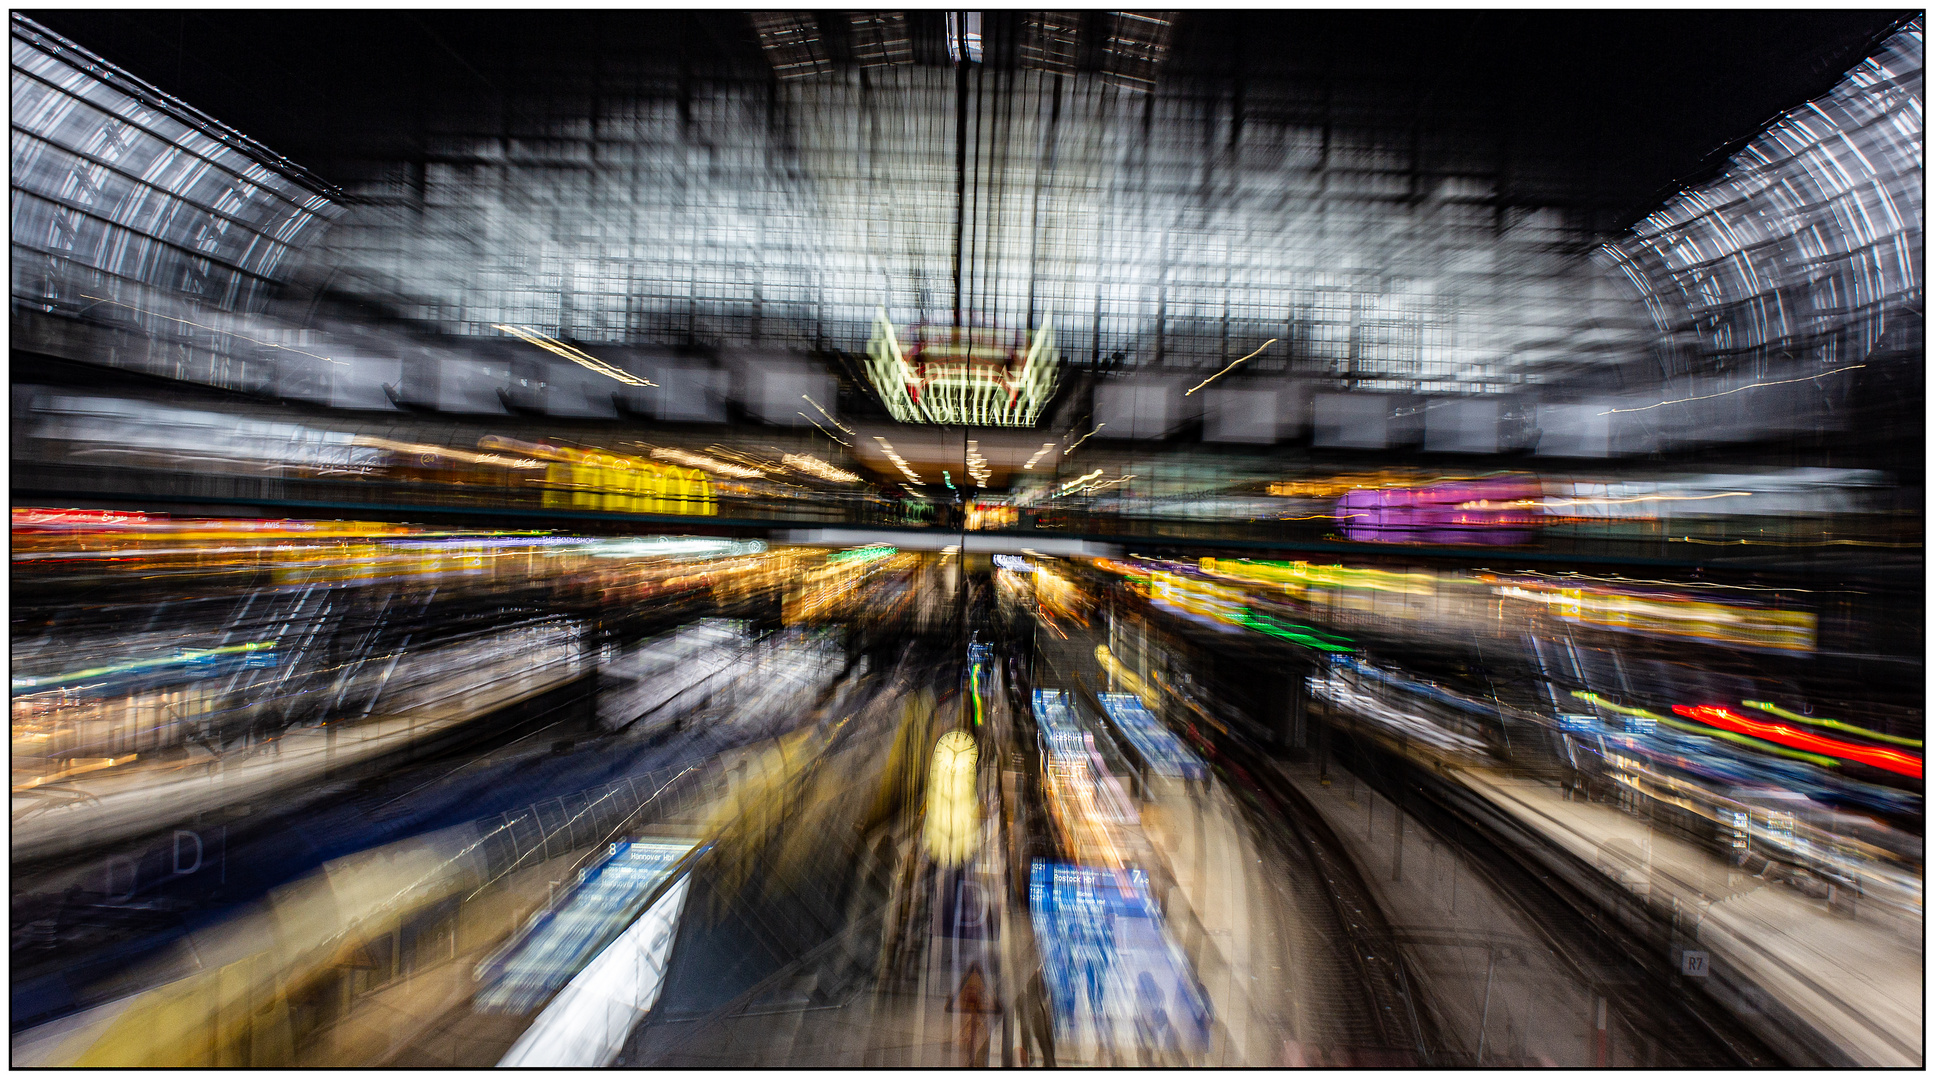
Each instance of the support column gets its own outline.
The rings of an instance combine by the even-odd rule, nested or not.
[[[1609,1011],[1608,1000],[1602,995],[1594,995],[1594,1028],[1592,1032],[1593,1050],[1593,1065],[1597,1068],[1608,1067],[1610,1054],[1609,1019]]]

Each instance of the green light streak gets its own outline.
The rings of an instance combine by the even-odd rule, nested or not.
[[[1332,653],[1349,653],[1355,650],[1347,645],[1339,645],[1321,638],[1314,629],[1306,627],[1286,627],[1248,609],[1244,610],[1238,621],[1249,628],[1308,647]]]
[[[1794,713],[1764,701],[1742,701],[1741,704],[1785,719],[1813,726],[1830,728],[1885,742],[1919,749],[1923,747],[1923,741],[1885,734],[1833,719],[1809,717]]]
[[[830,553],[827,557],[828,564],[836,564],[853,560],[868,561],[893,555],[898,553],[897,547],[886,545],[874,545],[865,547]]]
[[[272,650],[276,643],[272,642],[249,643],[206,650],[188,650],[175,657],[133,661],[78,671],[45,678],[16,678],[10,683],[15,692],[44,685],[58,685],[148,668],[171,666],[209,657]]]
[[[1842,764],[1836,759],[1791,749],[1741,734],[1683,722],[1644,710],[1616,705],[1589,692],[1573,691],[1572,696],[1618,714],[1644,718],[1688,733],[1706,737],[1723,739],[1757,751],[1802,761],[1824,767],[1834,767]]]

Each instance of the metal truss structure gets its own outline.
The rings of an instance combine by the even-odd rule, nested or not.
[[[12,297],[44,310],[74,313],[149,287],[183,295],[219,312],[258,311],[265,307],[299,251],[341,211],[330,186],[304,169],[16,13],[11,20],[12,105],[11,220]]]
[[[1504,391],[1645,351],[1654,334],[1625,277],[1584,257],[1593,239],[1557,209],[1496,211],[1483,161],[1417,185],[1418,160],[1377,130],[1251,117],[1234,140],[1228,107],[1150,77],[1162,40],[1100,48],[1070,36],[1077,20],[1038,12],[1023,24],[1020,65],[905,63],[904,20],[873,19],[853,32],[846,63],[803,16],[758,16],[753,26],[782,77],[775,88],[716,78],[679,100],[654,72],[544,67],[524,72],[508,125],[475,107],[434,109],[420,200],[398,184],[376,183],[318,253],[337,289],[362,294],[441,335],[496,337],[507,323],[588,345],[662,342],[864,352],[880,301],[901,325],[956,320],[1032,331],[1054,310],[1062,353],[1078,363],[1122,352],[1130,369],[1216,370],[1275,337],[1252,371],[1295,371],[1361,389],[1440,393]],[[1145,19],[1105,29],[1103,45],[1155,27]],[[1098,50],[1103,59],[1085,70],[1066,70]]]
[[[1765,375],[1794,360],[1818,370],[1860,363],[1892,329],[1921,321],[1923,90],[1923,24],[1918,18],[1852,71],[1827,96],[1786,113],[1732,160],[1725,176],[1675,197],[1606,250],[1642,292],[1660,333],[1687,336],[1714,368]]]
[[[1166,74],[1173,19],[1159,13],[990,13],[984,63],[950,64],[926,13],[755,16],[746,29],[772,68],[679,71],[671,50],[630,59],[591,47],[572,65],[530,57],[484,95],[467,86],[425,102],[419,151],[387,150],[344,192],[17,15],[13,21],[13,294],[15,311],[74,315],[122,290],[188,299],[196,312],[261,312],[294,276],[444,343],[506,342],[506,326],[576,347],[692,345],[755,351],[878,352],[879,326],[1003,327],[1072,362],[1196,381],[1247,356],[1246,373],[1394,394],[1461,396],[1564,386],[1602,371],[1643,370],[1668,352],[1690,371],[1756,374],[1803,355],[1823,367],[1845,366],[1920,317],[1921,22],[1900,31],[1827,97],[1789,113],[1740,154],[1722,180],[1685,192],[1611,243],[1564,207],[1503,198],[1505,165],[1485,152],[1396,130],[1369,87],[1336,83],[1315,98],[1293,73],[1256,78],[1240,110],[1201,79]],[[948,415],[1024,424],[1053,384],[1053,370],[1028,362],[1011,399],[965,383]],[[146,316],[145,333],[180,334],[166,318]],[[215,354],[236,347],[207,326]]]

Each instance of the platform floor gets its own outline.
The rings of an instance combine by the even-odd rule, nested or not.
[[[1864,1066],[1920,1066],[1923,1061],[1923,952],[1920,928],[1883,909],[1859,909],[1853,918],[1783,885],[1764,882],[1737,871],[1706,850],[1655,830],[1645,821],[1606,804],[1567,799],[1558,787],[1481,770],[1454,770],[1454,778],[1573,855],[1596,864],[1609,842],[1626,841],[1646,856],[1634,870],[1658,898],[1664,892],[1693,914],[1693,934],[1718,963],[1725,963]]]
[[[294,729],[279,737],[217,756],[210,755],[184,761],[135,761],[127,765],[62,781],[57,787],[16,790],[11,795],[11,858],[34,859],[126,838],[215,808],[262,798],[316,781],[331,770],[377,758],[561,686],[581,674],[577,665],[540,666],[491,683],[483,692],[458,696],[404,716],[376,716],[359,722]]]

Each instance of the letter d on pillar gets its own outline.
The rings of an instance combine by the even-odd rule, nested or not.
[[[203,842],[197,833],[184,830],[176,830],[174,834],[174,847],[173,872],[177,875],[191,874],[200,869],[203,859]],[[194,854],[193,865],[184,867],[182,857],[182,843],[184,837],[194,842]]]

